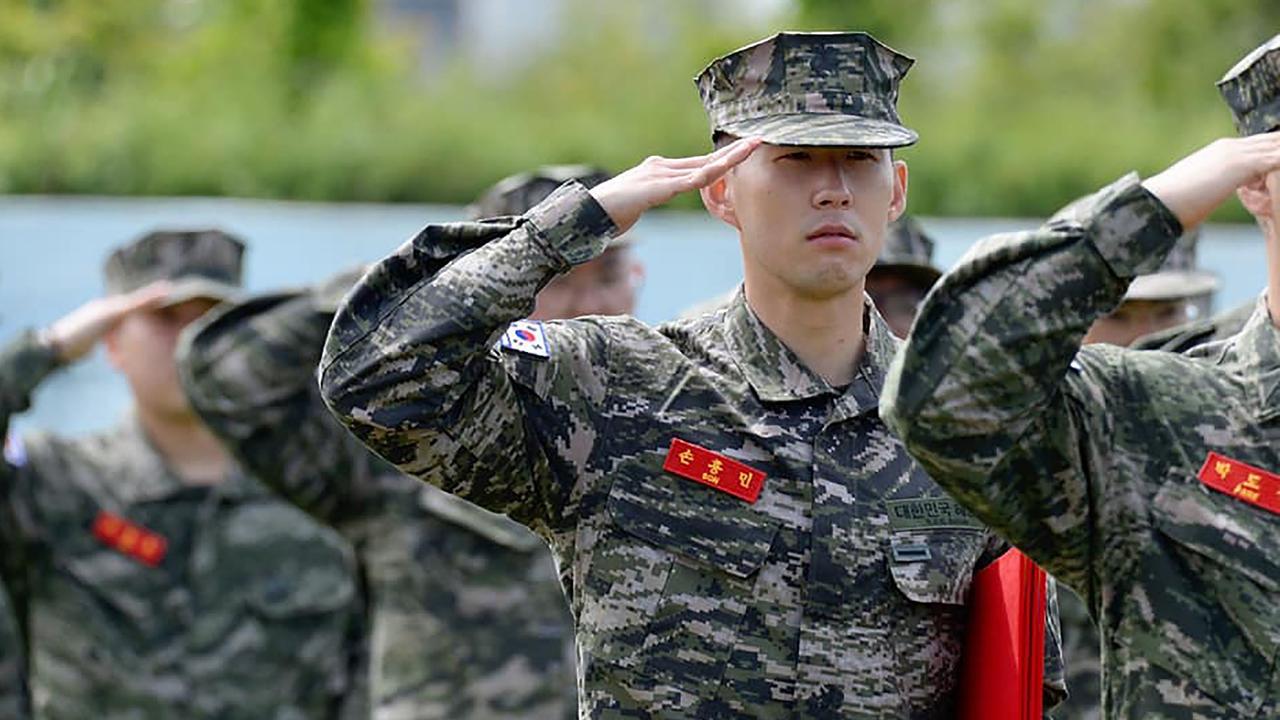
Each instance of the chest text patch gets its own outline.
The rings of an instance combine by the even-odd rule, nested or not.
[[[664,470],[719,490],[750,503],[755,503],[763,486],[766,474],[720,454],[677,438],[673,438],[663,466]]]
[[[885,501],[892,530],[955,529],[969,529],[980,530],[985,527],[959,503],[948,497],[922,497]]]
[[[1199,478],[1207,487],[1280,515],[1280,476],[1210,451],[1199,473]]]
[[[100,510],[93,523],[92,530],[94,536],[104,544],[150,567],[157,567],[165,556],[167,549],[167,542],[164,537],[131,522],[113,513]]]

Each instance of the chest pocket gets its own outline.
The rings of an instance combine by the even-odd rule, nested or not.
[[[887,500],[885,505],[890,527],[887,555],[895,585],[911,602],[962,606],[967,603],[975,565],[986,547],[989,536],[981,524],[955,501],[946,497],[923,496],[914,498]]]
[[[1179,677],[1187,679],[1210,696],[1242,715],[1255,715],[1265,701],[1274,676],[1280,632],[1280,517],[1192,482],[1167,484],[1156,497],[1153,514],[1158,543],[1143,561],[1139,583],[1142,601],[1127,608],[1120,636],[1132,646],[1132,651]]]
[[[756,579],[769,554],[779,522],[739,499],[693,482],[657,471],[643,478],[621,477],[613,483],[608,500],[608,512],[615,528],[613,542],[619,556],[630,558],[636,565],[616,568],[623,583],[615,583],[610,595],[635,599],[630,611],[646,617],[642,642],[634,635],[622,641],[641,647],[635,659],[642,674],[659,683],[675,686],[705,697],[704,683],[718,683],[749,605]],[[637,588],[626,585],[628,577],[636,580]]]

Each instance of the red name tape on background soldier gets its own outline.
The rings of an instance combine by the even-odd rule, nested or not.
[[[157,567],[165,556],[167,549],[167,542],[164,537],[110,512],[100,511],[94,521],[92,531],[95,537],[108,546],[151,567]]]
[[[756,502],[766,477],[765,473],[720,454],[674,437],[663,467],[667,471],[727,493],[750,503]]]

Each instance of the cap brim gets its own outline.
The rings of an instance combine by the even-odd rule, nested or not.
[[[1123,299],[1127,300],[1170,300],[1190,298],[1208,294],[1216,291],[1219,286],[1219,280],[1214,274],[1203,271],[1164,271],[1135,277]]]
[[[796,113],[743,120],[719,126],[717,130],[741,137],[758,137],[771,144],[782,145],[859,147],[875,147],[892,148],[910,146],[918,141],[917,132],[890,122],[842,114]]]
[[[237,286],[203,278],[187,278],[170,281],[171,289],[161,307],[170,307],[188,301],[198,299],[206,299],[221,302],[234,301],[243,295],[242,289]]]

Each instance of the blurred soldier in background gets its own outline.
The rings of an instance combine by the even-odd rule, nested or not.
[[[906,337],[921,302],[942,273],[932,262],[934,243],[914,218],[904,216],[890,225],[884,247],[866,278],[866,291],[894,334],[900,338]]]
[[[1129,347],[1142,337],[1183,325],[1190,320],[1207,317],[1220,282],[1214,274],[1199,268],[1196,262],[1199,233],[1198,228],[1181,236],[1157,270],[1135,277],[1119,306],[1094,322],[1083,340],[1083,344],[1100,343]]]
[[[100,343],[131,388],[135,409],[115,430],[75,440],[45,433],[10,437],[0,475],[0,505],[17,520],[1,528],[6,571],[29,643],[33,702],[39,716],[52,718],[167,719],[360,718],[369,712],[361,692],[364,619],[353,558],[348,544],[244,475],[187,404],[178,381],[173,351],[180,329],[238,291],[243,244],[220,231],[153,232],[111,254],[106,265],[107,297],[93,300],[42,331],[28,331],[0,351],[0,433],[12,415],[28,407],[33,390],[51,373],[85,356]]]
[[[193,405],[245,465],[288,498],[353,541],[371,583],[373,700],[377,720],[494,718],[559,720],[576,716],[572,621],[551,557],[543,541],[523,527],[408,476],[377,458],[344,429],[320,402],[314,373],[335,308],[356,276],[348,274],[309,292],[261,297],[217,314],[185,336],[180,352],[182,375]],[[535,313],[539,318],[632,312],[641,271],[626,241],[613,243],[601,256],[541,289]],[[468,210],[473,218],[521,215],[570,178],[591,186],[609,177],[602,171],[582,166],[550,166],[502,180]],[[447,252],[433,261],[442,263],[454,258]]]

